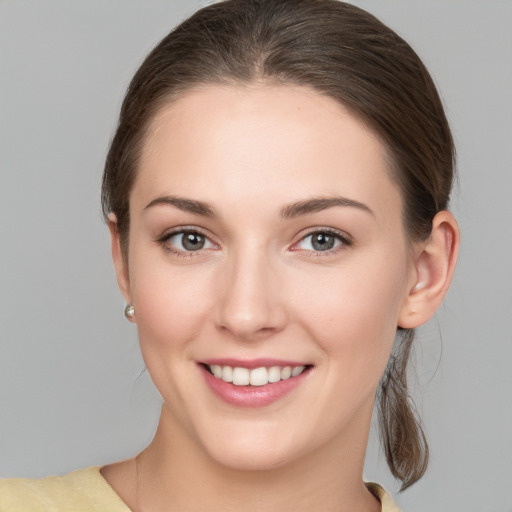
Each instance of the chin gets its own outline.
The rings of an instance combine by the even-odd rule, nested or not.
[[[264,448],[251,446],[238,447],[236,446],[226,450],[220,450],[216,449],[210,452],[210,456],[220,465],[231,470],[247,472],[256,471],[260,472],[272,470],[283,466],[290,462],[293,458],[279,450],[279,453],[276,452],[276,447],[272,444]]]
[[[228,433],[225,429],[222,436],[216,437],[209,436],[201,442],[203,450],[207,452],[210,457],[220,465],[233,470],[244,471],[262,471],[274,469],[287,464],[297,457],[299,449],[286,434],[286,429],[281,428],[281,436],[272,429],[266,429],[260,426],[260,428],[240,429],[238,433],[234,433],[232,428]],[[283,434],[288,438],[283,440]]]

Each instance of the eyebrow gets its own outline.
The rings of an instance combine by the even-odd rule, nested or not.
[[[187,212],[206,217],[215,217],[217,216],[213,207],[207,203],[202,201],[188,199],[175,196],[162,196],[164,197],[159,197],[151,201],[144,209],[146,210],[155,206],[164,205],[170,205]]]
[[[297,201],[283,207],[280,211],[280,216],[285,219],[293,218],[312,213],[339,206],[356,208],[374,215],[373,211],[365,204],[355,200],[339,196],[332,197],[319,197]],[[144,209],[146,210],[153,207],[163,205],[168,205],[173,206],[181,210],[202,216],[213,218],[218,217],[213,206],[206,202],[175,196],[163,196],[152,200]]]
[[[355,200],[339,196],[335,196],[333,197],[320,197],[298,201],[290,204],[282,208],[280,213],[282,218],[294,218],[303,215],[324,210],[327,209],[338,206],[345,207],[353,207],[374,215],[373,211],[365,204]]]

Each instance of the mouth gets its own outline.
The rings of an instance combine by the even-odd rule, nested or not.
[[[241,361],[224,359],[224,360],[212,360],[199,363],[201,369],[207,385],[215,396],[231,406],[256,408],[267,406],[283,398],[299,387],[311,372],[313,365],[287,361],[265,360]]]
[[[258,387],[276,383],[296,377],[297,377],[307,370],[312,365],[276,366],[262,366],[250,369],[245,367],[214,364],[203,364],[206,370],[217,379],[233,384],[235,386],[253,386]]]

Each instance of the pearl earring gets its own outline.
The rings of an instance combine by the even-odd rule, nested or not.
[[[134,318],[135,314],[135,309],[133,305],[132,304],[128,304],[125,306],[124,313],[125,317],[129,320],[131,320]]]

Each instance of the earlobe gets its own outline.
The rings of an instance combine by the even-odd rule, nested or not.
[[[108,217],[108,223],[111,239],[111,251],[118,284],[120,290],[127,304],[131,304],[131,296],[129,275],[128,266],[123,254],[116,216],[111,213]]]
[[[425,323],[432,317],[446,295],[454,273],[459,247],[459,231],[457,223],[451,213],[447,211],[441,211],[433,218],[431,234],[428,239],[420,244],[414,257],[414,272],[415,280],[402,306],[398,320],[398,326],[404,328],[415,328]]]

